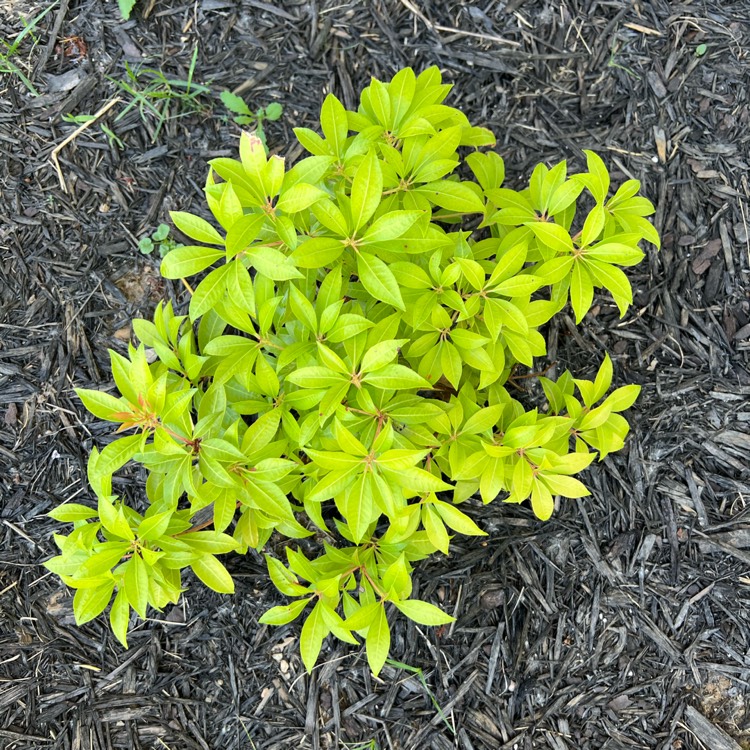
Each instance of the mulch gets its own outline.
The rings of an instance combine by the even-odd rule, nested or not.
[[[609,0],[355,1],[141,0],[131,22],[120,22],[114,2],[59,0],[10,58],[37,92],[11,72],[0,77],[0,748],[275,749],[301,748],[618,750],[627,748],[735,750],[750,747],[750,342],[748,200],[750,3]],[[547,330],[551,362],[589,377],[607,349],[614,355],[616,382],[643,385],[626,449],[586,471],[592,497],[563,503],[551,521],[541,524],[525,509],[498,504],[471,509],[488,538],[456,540],[451,553],[419,567],[416,593],[446,606],[458,621],[437,630],[397,621],[391,656],[413,670],[393,665],[373,679],[360,650],[327,643],[320,666],[308,677],[297,654],[298,624],[273,629],[257,624],[262,611],[280,602],[257,555],[227,560],[238,584],[233,598],[213,594],[187,575],[184,602],[136,627],[124,652],[101,621],[74,626],[70,591],[39,565],[53,553],[56,524],[44,514],[67,498],[90,499],[84,468],[88,452],[111,438],[110,428],[87,415],[71,389],[110,385],[107,348],[125,349],[133,317],[148,315],[162,296],[185,304],[180,288],[159,278],[156,260],[139,254],[136,243],[176,209],[199,211],[208,158],[236,153],[239,131],[217,97],[223,88],[239,92],[255,107],[282,102],[284,117],[266,128],[271,149],[296,159],[292,127],[314,126],[323,95],[332,90],[351,108],[370,76],[387,77],[406,64],[421,69],[436,63],[455,87],[448,101],[496,133],[511,185],[520,185],[537,161],[583,166],[582,148],[596,149],[615,172],[614,182],[636,177],[655,204],[664,247],[631,272],[636,304],[623,320],[604,297],[577,330],[566,315]],[[197,49],[193,80],[211,92],[175,108],[161,129],[154,113],[125,110],[132,97],[117,84],[146,67],[185,80]],[[10,42],[46,4],[9,0],[0,11],[0,38]],[[78,126],[63,116],[92,114],[119,96],[101,120],[123,143],[111,142],[97,122],[59,149],[59,175],[49,157]],[[123,480],[123,489],[137,493],[137,482]]]

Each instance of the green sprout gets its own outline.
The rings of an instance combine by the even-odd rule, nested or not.
[[[253,112],[241,97],[226,90],[220,93],[221,100],[228,110],[234,114],[233,121],[240,125],[254,125],[256,134],[267,150],[267,143],[263,125],[263,121],[277,121],[283,113],[283,106],[277,102],[273,102]]]
[[[170,226],[162,222],[151,235],[143,237],[138,244],[140,252],[145,255],[150,255],[156,249],[158,249],[159,255],[162,259],[173,250],[184,246],[169,237]]]

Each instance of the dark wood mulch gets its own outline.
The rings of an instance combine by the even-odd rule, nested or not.
[[[633,748],[734,750],[750,747],[750,463],[750,330],[748,210],[748,65],[750,2],[517,0],[464,3],[451,0],[375,0],[371,2],[222,0],[141,0],[133,22],[119,23],[112,1],[60,0],[11,58],[38,92],[34,97],[16,74],[0,77],[0,747],[31,748],[258,748],[382,748],[591,750]],[[88,497],[84,465],[91,446],[109,439],[109,428],[86,415],[71,388],[109,385],[106,347],[124,348],[132,316],[148,314],[156,299],[181,291],[160,280],[153,260],[140,256],[135,242],[176,209],[199,209],[207,158],[235,153],[238,131],[217,99],[222,88],[238,89],[253,105],[283,102],[284,117],[267,128],[271,147],[286,154],[293,125],[313,125],[324,94],[332,89],[350,106],[370,75],[387,77],[405,64],[420,68],[436,63],[455,86],[450,102],[496,132],[511,184],[519,184],[536,161],[582,163],[582,148],[596,148],[622,179],[637,177],[655,203],[665,247],[632,272],[637,304],[623,321],[605,298],[577,332],[568,317],[549,329],[551,358],[585,376],[591,373],[606,348],[615,355],[617,381],[643,384],[627,449],[586,472],[594,496],[565,504],[548,524],[502,504],[474,510],[490,537],[457,542],[451,556],[422,566],[417,577],[419,593],[442,601],[459,619],[441,631],[398,623],[391,656],[424,672],[424,677],[390,667],[373,680],[362,654],[340,646],[323,650],[324,663],[307,677],[297,655],[298,626],[268,629],[256,621],[278,599],[255,556],[231,561],[238,583],[235,597],[213,595],[188,577],[184,604],[137,628],[125,653],[100,622],[74,627],[69,592],[39,565],[53,553],[55,524],[44,515],[64,499]],[[211,88],[195,112],[185,107],[157,133],[155,118],[122,113],[130,97],[116,87],[128,62],[185,79],[196,48],[195,81]],[[124,144],[111,145],[97,123],[58,151],[64,191],[49,156],[75,128],[62,115],[94,113],[118,95],[122,97],[101,120]],[[0,11],[0,37],[9,42],[45,6],[38,1],[8,0]]]

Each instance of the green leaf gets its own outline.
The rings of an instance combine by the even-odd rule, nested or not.
[[[553,192],[550,198],[547,212],[551,215],[557,214],[565,210],[575,202],[582,191],[584,186],[581,182],[574,180],[568,180],[559,185]]]
[[[531,485],[531,498],[532,510],[539,519],[545,521],[550,518],[554,509],[554,501],[552,495],[547,487],[540,479],[534,478]],[[518,465],[523,465],[528,466],[527,462],[523,461]]]
[[[137,613],[143,618],[145,618],[148,601],[149,577],[147,565],[138,553],[134,553],[130,560],[125,564],[124,583],[125,593],[130,604]]]
[[[250,116],[253,114],[244,100],[239,96],[227,90],[225,90],[220,93],[220,98],[222,102],[229,111],[237,114],[241,114]]]
[[[429,381],[408,367],[401,365],[395,364],[385,366],[374,372],[367,373],[363,378],[364,382],[378,389],[389,390],[391,389],[398,390],[418,388],[428,389],[432,387]]]
[[[99,616],[110,602],[114,588],[115,583],[114,578],[106,581],[100,586],[93,588],[80,588],[76,590],[73,602],[73,609],[76,622],[79,626]]]
[[[297,267],[305,269],[316,269],[330,266],[344,253],[344,246],[340,240],[327,237],[315,237],[299,244],[289,257]]]
[[[461,183],[448,180],[441,180],[423,185],[415,191],[428,197],[430,201],[442,208],[459,213],[483,213],[485,208],[483,201],[475,191],[469,187],[469,183]]]
[[[428,538],[432,545],[446,555],[449,553],[449,536],[440,517],[431,505],[423,505],[422,510],[422,523],[427,534]]]
[[[462,373],[462,361],[461,356],[455,346],[451,342],[445,341],[441,343],[441,356],[440,361],[442,370],[446,378],[456,390],[458,389]]]
[[[203,219],[190,213],[177,211],[171,211],[170,217],[177,228],[190,238],[209,245],[219,245],[224,246],[225,242],[219,233],[210,223]]]
[[[270,577],[273,583],[280,592],[289,596],[297,596],[306,594],[309,591],[305,587],[301,585],[295,575],[278,559],[266,554],[265,556]]]
[[[364,537],[375,513],[374,506],[373,486],[370,474],[361,474],[349,489],[345,498],[344,507],[347,524],[355,543],[359,544]]]
[[[356,232],[371,218],[380,203],[383,189],[383,176],[379,161],[373,152],[369,152],[361,162],[354,175],[351,192],[351,212],[353,225],[352,229]]]
[[[390,649],[391,640],[390,629],[388,624],[384,605],[379,605],[375,615],[368,629],[366,639],[366,650],[368,663],[373,674],[377,676],[385,663]]]
[[[360,281],[366,290],[376,299],[389,304],[401,310],[406,310],[398,284],[392,272],[384,262],[374,255],[362,251],[357,253],[357,270]]]
[[[206,554],[191,564],[191,568],[198,578],[207,586],[216,592],[230,594],[235,592],[234,583],[232,577],[221,562],[214,556],[210,554]]]
[[[368,372],[377,370],[391,363],[398,355],[402,346],[408,342],[408,339],[394,339],[382,341],[369,348],[362,359],[361,368],[362,372]]]
[[[314,488],[307,496],[307,500],[311,502],[321,502],[338,495],[348,488],[356,479],[363,468],[362,462],[358,462],[342,470],[332,471],[315,484]]]
[[[339,155],[343,154],[344,146],[349,131],[346,110],[339,100],[332,94],[329,93],[326,97],[321,108],[320,122],[322,131],[334,154]]]
[[[149,540],[155,540],[164,535],[174,514],[170,510],[144,518],[138,527],[137,531],[137,535],[140,539]]]
[[[626,275],[617,266],[586,258],[585,263],[587,269],[597,284],[609,290],[618,306],[621,318],[625,315],[629,306],[633,301],[632,288]]]
[[[160,271],[165,278],[175,279],[182,278],[196,274],[202,271],[224,256],[224,251],[211,248],[196,246],[185,246],[174,249],[162,259]]]
[[[589,213],[584,223],[581,234],[580,244],[584,247],[593,243],[597,240],[604,229],[606,213],[603,205],[597,205]]]
[[[430,626],[436,626],[449,623],[455,621],[455,618],[449,615],[436,606],[427,602],[419,600],[406,600],[393,603],[406,617],[420,624]]]
[[[116,440],[108,444],[102,451],[96,463],[96,475],[111,475],[127,463],[135,454],[140,448],[143,438],[141,434],[134,434]]]
[[[276,209],[288,213],[296,213],[308,208],[319,200],[327,197],[327,193],[320,188],[304,183],[298,183],[293,186],[281,194],[276,205]]]
[[[246,214],[231,226],[227,232],[226,243],[226,250],[229,257],[233,256],[249,247],[252,242],[257,239],[263,226],[267,220],[266,215],[250,214]]]
[[[289,284],[289,301],[291,309],[297,319],[301,322],[313,333],[317,333],[318,327],[318,323],[317,316],[312,304],[304,294],[293,284]]]
[[[75,503],[65,503],[54,509],[46,515],[60,522],[73,522],[90,519],[97,516],[97,512],[95,509]]]
[[[641,386],[633,384],[618,388],[609,395],[605,402],[612,412],[621,412],[631,407],[639,395],[641,390]]]
[[[586,251],[585,258],[591,258],[608,263],[615,263],[619,265],[630,266],[638,264],[644,258],[644,253],[639,248],[619,242],[606,240],[592,247]]]
[[[573,244],[569,233],[561,226],[555,223],[540,221],[525,222],[525,225],[530,228],[541,244],[545,245],[560,254],[569,253],[573,251]]]
[[[199,531],[180,534],[179,540],[202,554],[221,554],[233,551],[237,549],[238,545],[237,541],[227,534],[214,531]]]
[[[307,598],[296,600],[287,605],[273,607],[265,612],[259,619],[260,624],[267,624],[279,626],[293,621],[300,615],[312,598],[307,596]]]
[[[294,266],[293,257],[288,257],[275,248],[265,247],[254,247],[246,251],[246,256],[251,264],[260,273],[270,279],[277,281],[283,281],[298,278],[303,278],[303,274]]]
[[[114,634],[123,646],[127,649],[127,630],[129,622],[130,608],[124,588],[119,588],[112,605],[110,612],[110,623]]]
[[[287,380],[292,383],[304,388],[327,388],[335,386],[347,381],[349,379],[342,374],[325,367],[315,366],[311,366],[298,369],[287,375]]]
[[[319,600],[316,604],[308,617],[302,627],[300,638],[300,653],[307,672],[311,673],[314,667],[321,649],[323,640],[329,632],[329,628],[326,626],[322,610],[322,601]]]
[[[548,473],[544,472],[539,475],[540,480],[547,486],[552,493],[564,496],[570,498],[578,498],[590,495],[590,491],[576,478],[569,476]]]
[[[587,166],[589,171],[590,179],[588,187],[597,203],[602,203],[606,200],[610,182],[609,173],[602,159],[594,151],[584,150],[587,160]]]
[[[423,214],[421,211],[405,211],[397,210],[383,215],[374,221],[365,233],[358,244],[362,246],[370,243],[387,242],[403,236]]]
[[[264,109],[265,119],[272,121],[276,121],[282,116],[283,112],[283,107],[280,103],[276,102],[270,102]]]
[[[603,397],[611,385],[613,374],[613,365],[608,353],[605,353],[604,359],[600,367],[594,382],[593,394],[591,400],[594,404]]]
[[[576,324],[580,323],[590,308],[593,301],[594,290],[592,280],[583,263],[579,261],[574,264],[571,277],[570,292],[571,303],[576,317]]]
[[[455,506],[445,502],[436,500],[432,502],[432,507],[435,508],[447,526],[459,533],[471,536],[483,536],[488,534],[479,528],[471,518],[459,510]]]
[[[190,301],[189,312],[191,320],[195,320],[203,315],[211,309],[215,307],[225,294],[226,286],[226,277],[229,270],[229,265],[224,265],[211,271],[200,283],[194,291]]]
[[[137,0],[118,0],[118,6],[123,20],[129,20],[132,11],[135,5]]]
[[[115,422],[124,421],[123,418],[113,417],[113,414],[129,411],[127,403],[121,399],[106,393],[100,391],[76,388],[75,391],[89,412],[102,419]]]

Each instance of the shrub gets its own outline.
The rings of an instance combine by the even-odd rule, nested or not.
[[[310,155],[288,170],[280,156],[268,157],[257,136],[242,134],[239,159],[212,159],[204,195],[218,226],[187,212],[172,213],[173,224],[196,244],[176,248],[162,260],[162,273],[173,280],[205,273],[192,291],[187,315],[176,315],[171,303],[157,306],[153,321],[133,321],[140,344],[125,357],[111,351],[112,373],[121,396],[81,389],[78,394],[91,413],[134,433],[92,450],[87,473],[99,505],[63,504],[50,515],[75,527],[68,536],[55,536],[62,553],[46,564],[75,590],[74,611],[79,624],[98,616],[110,603],[111,628],[125,646],[131,608],[140,616],[178,600],[184,567],[217,592],[233,593],[233,579],[216,555],[265,549],[270,539],[310,537],[316,556],[284,543],[286,562],[266,553],[270,579],[292,602],[268,610],[260,621],[281,626],[306,613],[300,644],[304,665],[312,670],[327,634],[353,644],[363,636],[371,669],[377,674],[390,651],[389,609],[428,626],[452,620],[435,605],[411,598],[413,565],[436,552],[449,553],[451,534],[484,535],[461,504],[478,494],[482,501],[529,502],[537,517],[549,519],[557,497],[577,498],[589,493],[574,475],[622,446],[629,426],[621,415],[637,398],[639,386],[625,385],[608,394],[614,370],[607,355],[593,382],[564,373],[556,382],[539,377],[548,404],[543,408],[526,408],[505,386],[546,352],[540,328],[570,302],[578,323],[590,308],[596,287],[608,289],[623,316],[632,300],[631,286],[620,267],[634,265],[644,257],[637,243],[660,241],[646,217],[654,210],[631,179],[610,196],[610,177],[600,157],[586,151],[588,170],[568,177],[565,161],[550,169],[539,163],[524,191],[504,187],[504,162],[497,153],[475,150],[495,143],[489,130],[471,126],[463,113],[442,103],[450,88],[433,67],[418,75],[405,68],[388,83],[372,80],[356,112],[349,112],[330,94],[321,112],[322,135],[301,127],[295,134]],[[146,468],[145,499],[139,512],[113,494],[113,474],[132,459]],[[583,217],[576,212],[583,194],[591,207]]]

